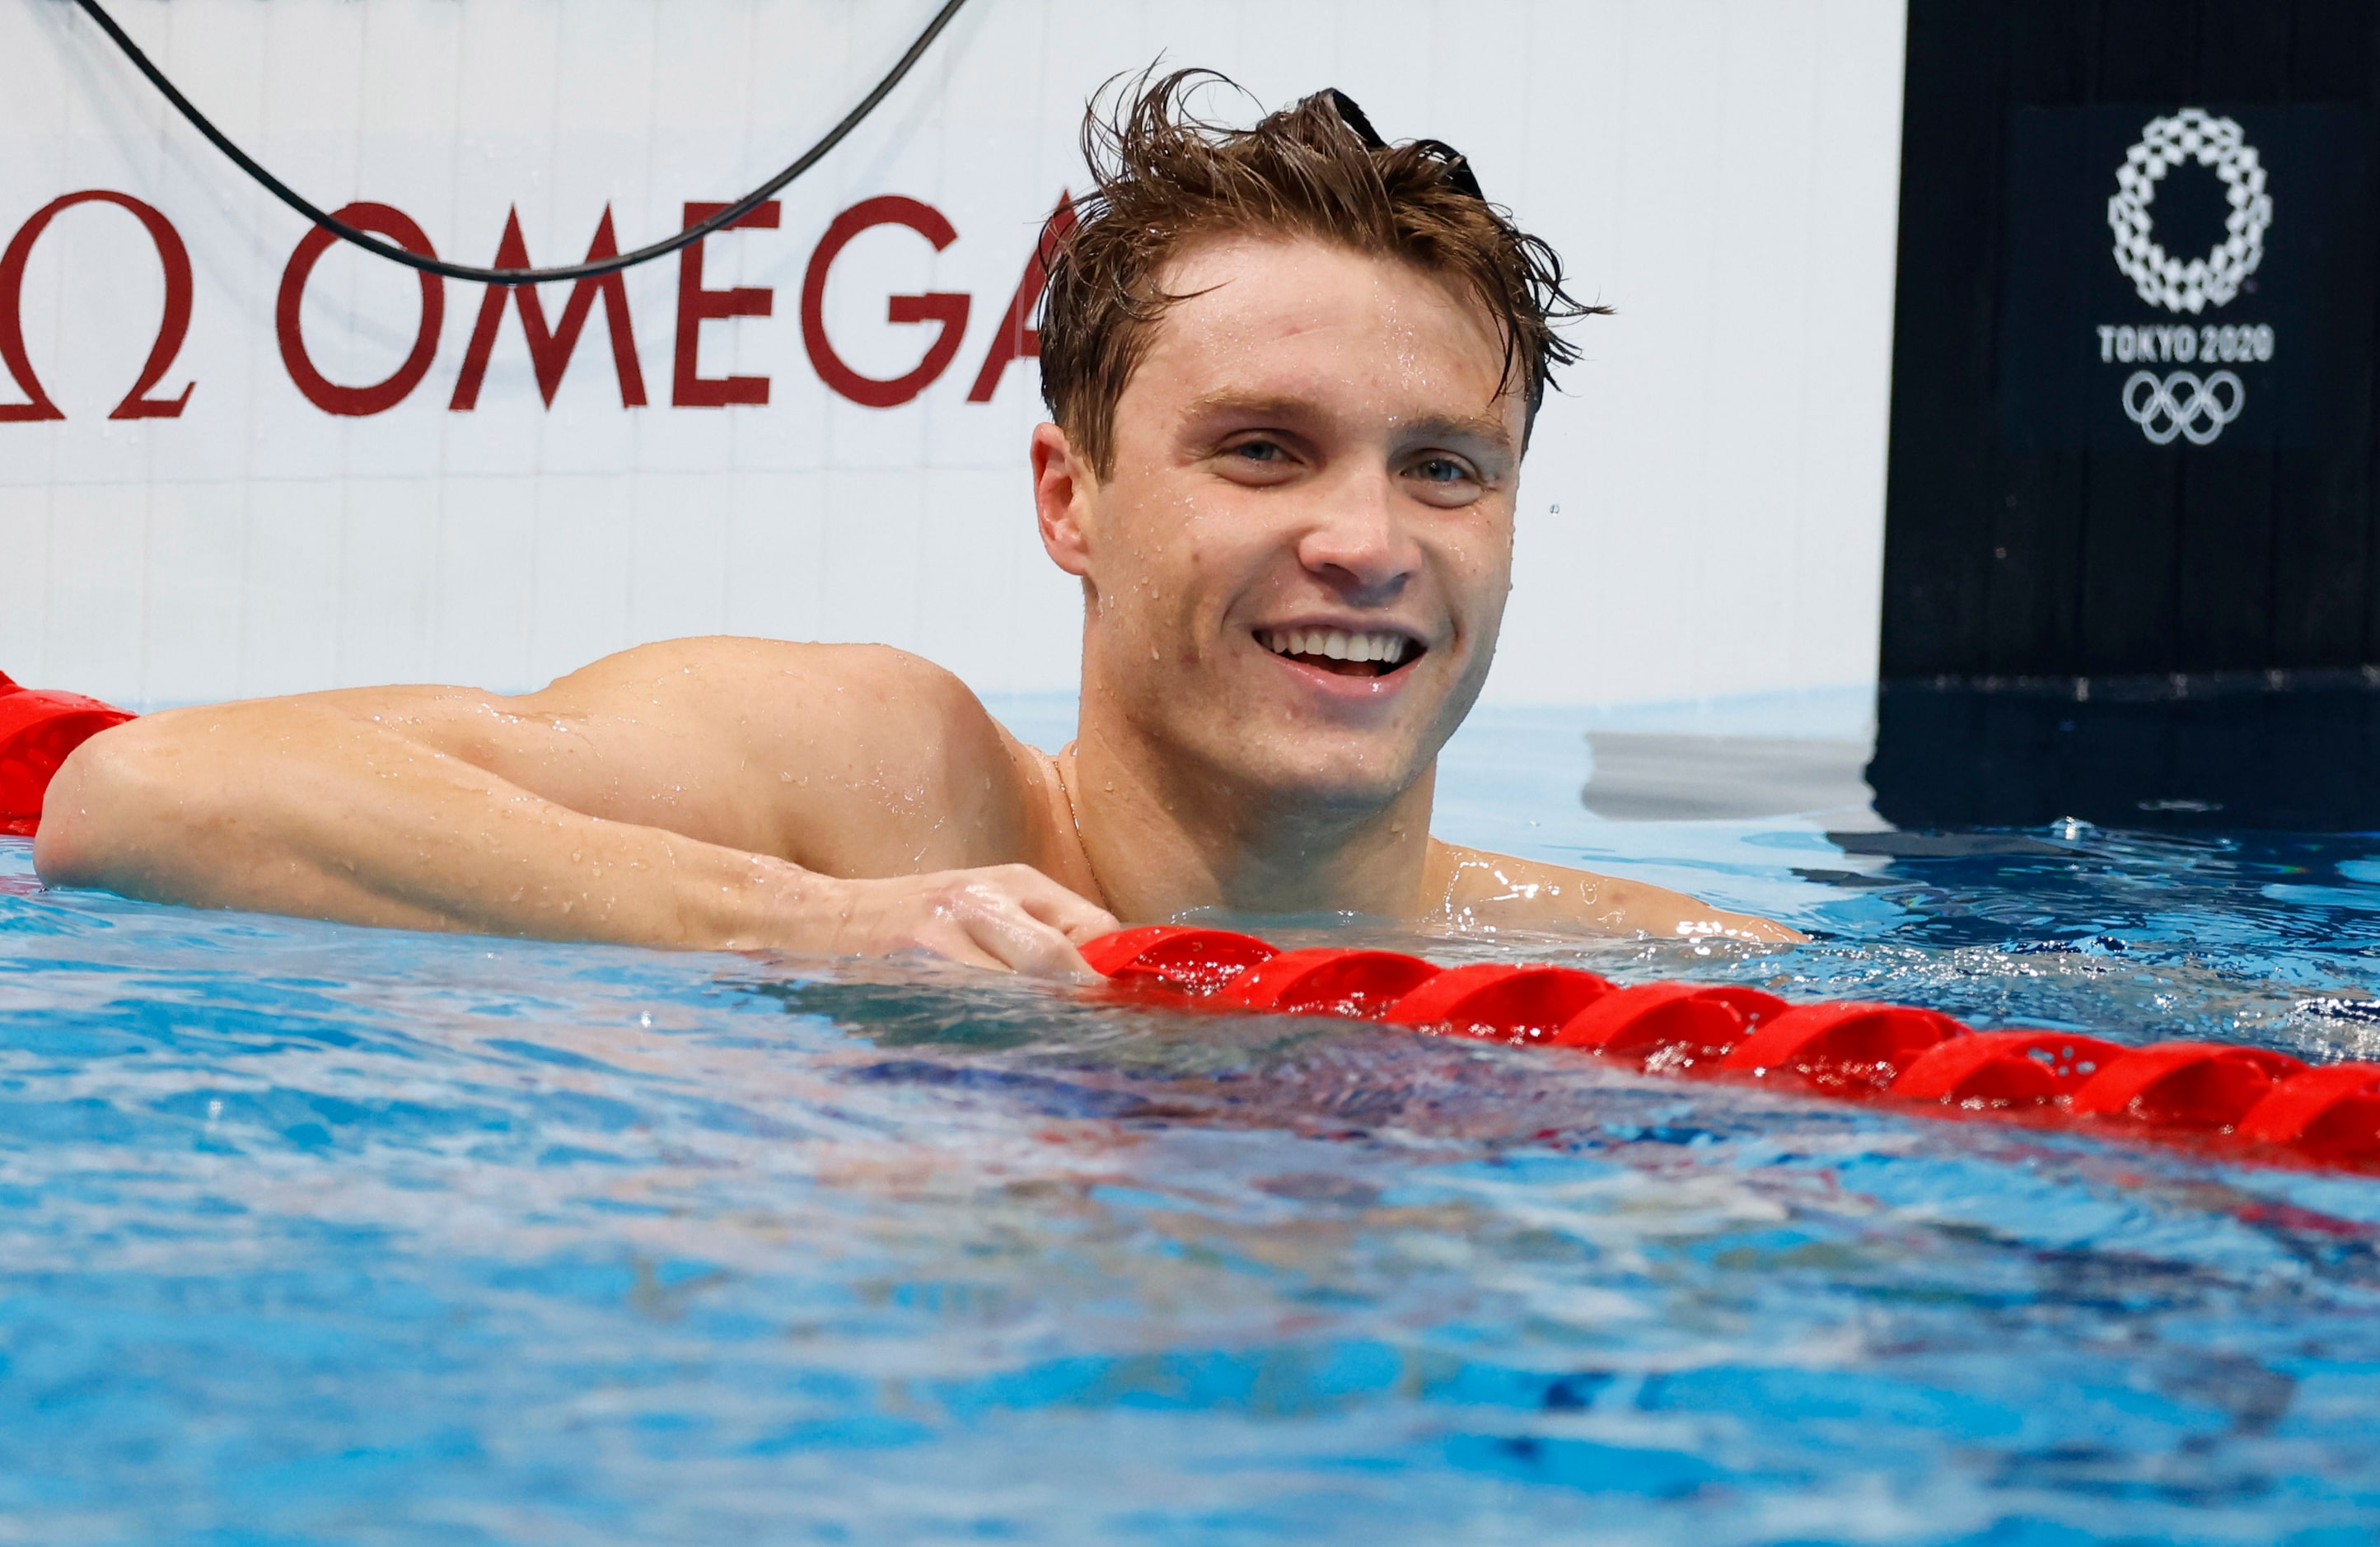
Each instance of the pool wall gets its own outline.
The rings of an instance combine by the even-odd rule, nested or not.
[[[911,79],[758,226],[706,241],[698,274],[673,258],[628,272],[621,337],[601,295],[548,397],[512,307],[481,344],[481,287],[433,281],[434,327],[415,276],[342,248],[291,279],[305,226],[199,139],[70,5],[0,6],[0,241],[21,237],[56,200],[96,190],[139,201],[172,234],[165,257],[128,204],[87,199],[55,212],[0,308],[20,322],[33,382],[0,381],[0,404],[54,403],[57,419],[0,418],[0,669],[137,707],[393,680],[447,680],[520,689],[633,642],[712,631],[890,642],[930,654],[989,692],[1071,688],[1079,600],[1033,541],[1022,448],[1038,411],[1034,363],[1002,330],[1044,215],[1084,178],[1074,139],[1082,102],[1103,79],[1157,59],[1228,70],[1267,105],[1337,84],[1393,138],[1436,135],[1467,151],[1489,191],[1561,248],[1584,295],[1619,308],[1582,332],[1586,357],[1544,410],[1524,493],[1520,575],[1492,696],[1553,704],[1650,701],[1870,683],[1876,647],[1904,17],[1886,1],[1252,4],[973,0]],[[665,6],[654,0],[116,0],[112,10],[174,79],[265,164],[324,206],[383,205],[450,260],[493,262],[511,212],[534,263],[577,260],[608,211],[623,248],[678,229],[690,204],[734,199],[811,142],[905,48],[931,8],[841,0]],[[853,401],[854,379],[899,380],[927,353],[934,327],[887,322],[888,295],[966,296],[964,332],[941,372],[890,407]],[[176,250],[188,255],[188,333],[145,399],[179,409],[112,419],[155,344]],[[896,198],[827,265],[816,319],[804,323],[803,287],[838,214]],[[558,322],[569,291],[545,287],[542,315]]]

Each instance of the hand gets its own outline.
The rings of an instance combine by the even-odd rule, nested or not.
[[[828,912],[828,950],[871,956],[922,949],[965,964],[1045,977],[1096,981],[1101,976],[1081,956],[1078,945],[1121,927],[1115,918],[1027,864],[1011,864],[893,878],[837,881],[822,900]]]

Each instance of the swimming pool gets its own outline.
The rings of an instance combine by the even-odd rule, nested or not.
[[[134,904],[36,888],[23,840],[0,840],[0,1541],[2366,1541],[2380,1516],[2380,1180],[2259,1169],[2076,1135],[1927,1119],[1718,1086],[1628,1079],[1586,1059],[1384,1033],[1374,1027],[1099,1007],[1066,992],[927,967],[850,966],[394,934]],[[1857,812],[1618,821],[1581,804],[1590,769],[1579,714],[1484,712],[1449,751],[1439,830],[1774,911],[1825,937],[1789,952],[1678,944],[1427,943],[1442,958],[1578,960],[1621,979],[1683,974],[2145,1040],[2211,1034],[2327,1058],[2380,1051],[2380,839],[2200,832],[2172,837],[2064,823],[2015,832],[1880,833]],[[1607,810],[1641,810],[1609,773],[1660,748],[1612,738],[1589,795]],[[1047,735],[1062,705],[1016,704],[1013,721]],[[1764,726],[1640,719],[1645,736]]]

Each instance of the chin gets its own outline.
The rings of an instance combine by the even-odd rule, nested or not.
[[[1383,808],[1409,790],[1422,772],[1423,762],[1409,745],[1351,746],[1342,742],[1320,745],[1276,745],[1239,771],[1247,783],[1262,791],[1269,800],[1287,806],[1310,805],[1357,811]]]

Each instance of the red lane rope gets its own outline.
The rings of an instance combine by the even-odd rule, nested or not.
[[[2132,1048],[2087,1035],[2047,1030],[1975,1031],[1942,1012],[1890,1004],[1791,1004],[1749,987],[1674,982],[1619,988],[1593,973],[1551,966],[1482,964],[1444,969],[1394,951],[1321,949],[1282,952],[1257,937],[1218,929],[1153,926],[1111,934],[1084,946],[1084,957],[1123,992],[1178,1008],[1354,1017],[1430,1033],[1573,1050],[1656,1076],[1725,1079],[1920,1112],[2092,1125],[2097,1131],[2179,1139],[2278,1165],[2380,1170],[2380,1063],[2352,1062],[2313,1068],[2286,1054],[2237,1045],[2181,1040]]]
[[[67,756],[92,734],[136,717],[100,701],[67,693],[28,691],[0,672],[0,836],[32,836],[37,829],[47,785]]]
[[[1570,1050],[1660,1077],[1728,1079],[1854,1101],[1891,1101],[1904,1109],[2037,1122],[2070,1119],[2110,1130],[2223,1145],[2268,1162],[2380,1171],[2380,1063],[2347,1062],[2314,1069],[2283,1053],[2240,1045],[2185,1040],[2131,1048],[2087,1035],[2044,1030],[1976,1032],[1939,1011],[1888,1004],[1825,1003],[1794,1006],[1747,986],[1670,983],[1621,987],[1593,973],[1548,965],[1477,964],[1443,969],[1417,957],[1381,949],[1313,949],[1283,952],[1256,937],[1218,929],[1154,925],[1111,934],[1083,947],[1084,957],[1123,991],[1181,1007],[1355,1018],[1415,1031]],[[0,673],[0,835],[32,835],[51,777],[81,742],[133,715],[76,694],[28,691]]]

